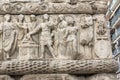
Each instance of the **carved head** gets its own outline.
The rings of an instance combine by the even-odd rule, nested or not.
[[[58,19],[61,21],[65,19],[65,16],[61,14],[61,15],[58,16]]]
[[[43,20],[49,20],[49,15],[48,14],[44,14],[43,16]]]
[[[11,18],[12,17],[8,14],[7,13],[4,17],[5,20],[9,22]]]
[[[36,16],[35,15],[31,15],[30,17],[31,21],[36,21]]]
[[[68,21],[68,25],[70,25],[74,26],[75,22],[76,21],[72,18],[71,17]]]
[[[24,19],[24,15],[20,14],[18,17],[18,21],[24,22],[23,21]]]

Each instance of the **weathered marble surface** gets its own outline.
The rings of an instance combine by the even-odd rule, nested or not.
[[[74,13],[78,13],[77,14],[81,13],[86,14],[105,14],[107,10],[107,1],[90,1],[86,2],[88,1],[77,2],[73,1],[73,3],[72,3],[68,1],[69,2],[58,3],[54,3],[50,1],[45,1],[47,2],[19,2],[9,3],[11,2],[5,3],[0,3],[0,14],[9,14],[7,13],[12,14],[38,14],[51,13],[53,14],[60,13],[58,14],[63,13],[69,13],[67,14],[72,13],[70,14]]]
[[[102,60],[44,60],[28,61],[11,61],[1,62],[0,65],[1,66],[0,69],[0,74],[17,75],[34,74],[47,74],[58,73],[58,74],[60,73],[65,74],[63,73],[70,74],[82,74],[80,75],[87,74],[104,73],[109,73],[113,72],[114,73],[118,69],[118,65],[116,61],[112,59],[104,59]]]
[[[43,80],[117,80],[116,75],[111,73],[112,74],[108,74],[104,73],[102,74],[98,74],[85,77],[86,76],[79,76],[64,74],[43,74],[39,75],[41,74],[27,75],[23,76],[20,80],[40,80],[38,79]]]
[[[107,73],[109,74],[103,73],[104,74],[100,73],[102,74],[97,74],[87,78],[86,80],[117,80],[117,78],[115,74],[113,74]]]
[[[2,44],[0,48],[1,60],[14,59],[24,60],[35,59],[69,59],[80,60],[91,59],[95,59],[112,58],[112,53],[111,49],[109,33],[109,29],[107,29],[106,20],[105,22],[104,14],[91,15],[87,14],[75,14],[77,15],[71,14],[63,14],[59,15],[55,14],[49,15],[48,14],[40,15],[34,16],[36,15],[12,15],[6,14],[8,15],[0,15],[0,27],[1,31],[0,38],[0,43]],[[105,43],[102,46],[101,43]]]
[[[16,77],[18,78],[14,79],[7,75],[0,75],[0,80],[117,80],[116,75],[113,73],[108,73],[110,74],[106,73],[100,73],[102,74],[98,74],[86,76],[81,75],[79,76],[68,74],[31,74],[25,75],[21,77]]]
[[[0,75],[0,80],[14,80],[14,79],[7,75]]]
[[[112,54],[110,40],[109,30],[107,26],[104,13],[105,14],[107,10],[107,0],[0,0],[0,61],[1,59],[0,66],[0,80],[116,80],[116,75],[112,74],[116,72],[118,68],[118,65],[116,61],[112,59]],[[69,75],[73,73],[75,75]],[[6,75],[12,75],[11,77]],[[14,79],[10,78],[13,77]]]

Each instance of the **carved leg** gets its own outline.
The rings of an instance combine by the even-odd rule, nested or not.
[[[78,53],[80,54],[79,58],[80,60],[84,59],[86,54],[85,55],[85,50],[84,46],[80,44],[79,51],[78,49],[79,52]]]
[[[6,59],[9,60],[10,60],[10,57],[8,51],[6,54]]]
[[[86,53],[85,58],[86,59],[91,59],[91,49],[87,44],[85,47],[85,55]]]
[[[41,53],[40,58],[44,58],[44,49],[45,51],[44,47],[46,46],[42,45],[41,46]]]
[[[76,54],[77,52],[77,44],[75,39],[73,42],[73,49]]]
[[[10,60],[10,57],[8,52],[4,52],[4,60]]]
[[[53,58],[55,58],[54,51],[51,45],[48,45],[48,47]]]
[[[55,44],[55,48],[54,46],[55,50],[55,55],[58,56],[59,54],[59,53],[58,49],[59,51],[58,46],[58,42],[56,40]]]

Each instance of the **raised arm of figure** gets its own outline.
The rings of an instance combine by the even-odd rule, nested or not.
[[[39,25],[34,29],[32,29],[34,30],[28,33],[30,35],[32,35],[36,33],[41,29],[41,25]]]

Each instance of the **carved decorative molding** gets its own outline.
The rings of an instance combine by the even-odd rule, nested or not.
[[[97,14],[102,13],[100,14],[104,13],[102,14],[106,13],[107,7],[107,2],[105,1],[96,1],[92,2],[77,2],[75,5],[73,1],[73,4],[68,2],[63,3],[59,3],[43,2],[25,2],[27,3],[22,2],[8,3],[1,3],[0,6],[1,7],[0,10],[0,14],[9,14],[7,13],[12,14],[38,14],[51,13],[49,14],[54,13],[54,14],[57,13],[72,13],[70,14],[74,13],[78,13],[76,14],[81,13],[92,14],[99,13]]]
[[[61,73],[66,74],[64,73],[71,74],[88,74],[99,73],[103,73],[116,72],[117,68],[118,70],[118,65],[116,61],[112,59],[105,59],[101,60],[45,60],[41,61],[39,60],[33,61],[35,60],[31,61],[13,61],[1,62],[0,65],[0,74],[18,75],[32,74],[36,74],[39,73],[37,74],[41,73],[39,74],[45,73],[43,74],[52,73]]]

